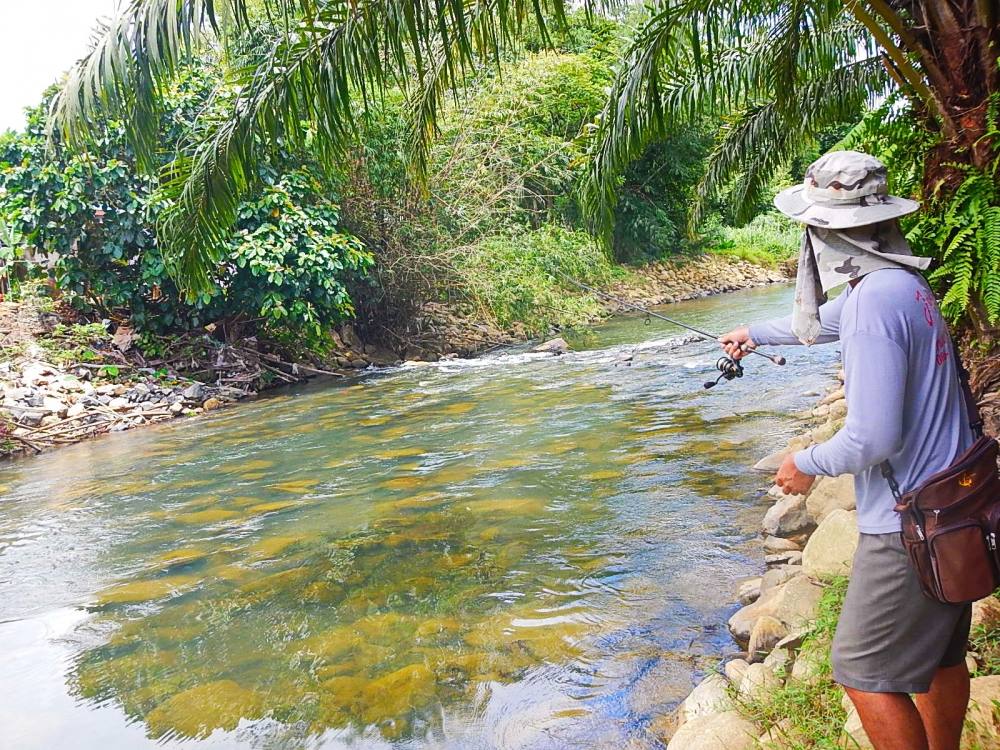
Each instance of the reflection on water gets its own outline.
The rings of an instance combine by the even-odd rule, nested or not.
[[[205,419],[107,439],[16,465],[0,474],[0,637],[13,668],[0,677],[0,690],[13,697],[0,712],[18,747],[139,747],[154,743],[200,747],[415,747],[470,748],[656,747],[648,721],[680,699],[711,658],[733,648],[722,623],[736,579],[758,567],[750,537],[759,513],[748,499],[760,483],[744,467],[792,429],[787,411],[806,405],[802,392],[819,384],[834,352],[799,353],[786,371],[754,363],[749,377],[707,393],[699,389],[717,355],[711,344],[687,342],[666,326],[623,317],[583,340],[592,349],[555,359],[522,353],[400,370],[350,384],[315,384]],[[745,315],[784,311],[789,290],[775,289],[694,302],[676,310],[717,329]]]

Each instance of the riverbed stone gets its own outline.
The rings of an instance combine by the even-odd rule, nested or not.
[[[764,552],[770,554],[800,550],[800,546],[792,540],[780,537],[770,535],[765,537],[763,544]]]
[[[778,470],[789,453],[788,449],[786,449],[773,453],[759,460],[753,465],[752,470],[763,473],[772,474],[778,471]]]
[[[793,681],[805,683],[811,683],[819,679],[822,673],[825,656],[821,649],[817,647],[813,647],[799,651],[792,666],[790,676]]]
[[[667,750],[749,750],[755,746],[757,733],[754,724],[744,717],[736,709],[725,712],[701,717],[687,722],[678,729],[667,746]]]
[[[720,713],[732,709],[732,703],[727,681],[723,676],[714,672],[701,681],[682,702],[679,707],[677,713],[679,727],[697,718]]]
[[[738,688],[750,665],[746,660],[738,658],[730,660],[726,663],[724,669],[726,677],[729,679],[730,683]]]
[[[873,746],[866,733],[861,723],[860,717],[853,705],[849,709],[840,740],[838,744],[843,748],[849,748],[852,750],[873,750]]]
[[[769,555],[765,555],[764,561],[768,567],[772,567],[790,565],[801,565],[803,552],[795,550],[795,551],[782,552]]]
[[[821,477],[816,483],[806,498],[806,506],[808,514],[815,524],[820,524],[834,509],[854,510],[856,506],[854,479],[853,475],[846,474],[836,477]]]
[[[755,577],[746,580],[740,583],[737,592],[737,596],[739,603],[745,606],[750,604],[757,600],[761,594],[762,582],[762,577]]]
[[[569,344],[562,337],[557,337],[539,344],[531,349],[533,352],[554,354],[558,355],[566,353],[570,350]]]
[[[768,615],[772,616],[781,621],[790,632],[803,628],[814,618],[823,589],[811,582],[805,575],[800,575],[770,590],[754,603],[738,610],[728,621],[729,628],[735,639],[741,643],[748,643],[754,625],[759,618]]]
[[[972,608],[972,628],[983,627],[991,629],[1000,629],[1000,599],[992,595],[973,603]]]
[[[800,495],[784,495],[766,512],[762,525],[766,534],[779,537],[785,537],[805,531],[813,526],[806,509],[805,497]]]
[[[754,663],[749,666],[739,688],[738,695],[740,702],[750,702],[764,695],[780,686],[780,682],[772,670],[761,663]]]
[[[803,551],[803,567],[806,575],[816,580],[821,580],[850,574],[854,554],[857,548],[859,536],[857,524],[857,512],[838,508],[831,512],[817,528]]]
[[[827,441],[837,433],[841,426],[840,420],[829,420],[811,431],[810,435],[813,443],[821,443]]]
[[[788,648],[784,648],[777,646],[767,656],[762,663],[776,675],[780,680],[789,674],[794,660],[793,652]]]
[[[845,399],[845,390],[843,387],[839,387],[829,393],[821,399],[820,404],[832,404],[835,402],[840,401]]]
[[[993,748],[1000,747],[1000,675],[973,678],[970,687],[970,702],[966,720],[966,730],[962,736],[961,750],[974,750],[974,748]]]
[[[756,620],[751,631],[748,648],[748,655],[751,663],[763,661],[778,642],[788,634],[788,629],[782,622],[772,615],[765,615]]]
[[[803,569],[801,565],[786,564],[770,568],[762,578],[760,590],[762,595],[802,573]]]

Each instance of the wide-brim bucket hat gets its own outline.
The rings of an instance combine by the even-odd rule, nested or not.
[[[875,157],[855,151],[837,151],[822,156],[807,168],[803,183],[784,190],[775,197],[774,204],[785,215],[812,226],[831,229],[841,229],[878,223],[916,212],[921,205],[915,201],[888,194],[885,166]]]

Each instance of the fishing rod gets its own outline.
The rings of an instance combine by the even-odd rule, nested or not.
[[[690,331],[714,342],[719,342],[719,336],[695,327],[632,302],[617,297],[579,281],[563,273],[557,269],[553,269],[560,275],[572,284],[584,290],[602,297],[623,307],[644,313],[647,317],[654,317]],[[721,374],[715,381],[709,381],[704,384],[705,389],[711,388],[718,384],[722,379],[732,380],[743,376],[744,371],[739,361],[727,356],[719,359],[715,365]],[[744,344],[740,347],[743,352],[763,357],[776,365],[783,366],[787,363],[783,356],[770,354],[748,347]]]

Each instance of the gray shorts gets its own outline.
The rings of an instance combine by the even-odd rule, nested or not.
[[[886,534],[861,534],[846,598],[836,631],[831,656],[834,680],[846,687],[868,692],[926,693],[937,668],[956,666],[964,661],[970,627],[971,605],[948,605],[933,600],[922,594],[916,573],[911,568],[899,533]]]

